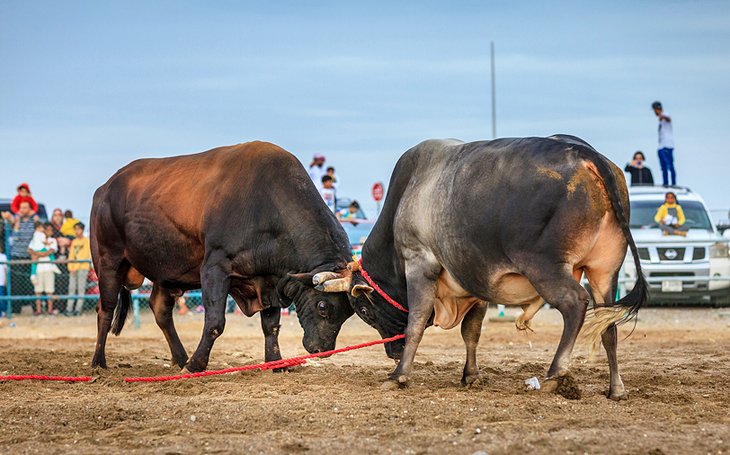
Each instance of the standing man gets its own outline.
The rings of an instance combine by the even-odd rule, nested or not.
[[[663,186],[667,187],[669,183],[668,180],[668,171],[671,175],[671,185],[676,186],[676,171],[675,173],[673,154],[674,146],[673,133],[671,119],[663,110],[661,102],[656,101],[652,104],[652,108],[659,121],[658,134],[658,154],[662,172],[663,182]]]
[[[322,189],[322,177],[326,174],[326,170],[324,167],[325,160],[325,156],[318,154],[314,154],[312,162],[310,164],[308,171],[309,176],[312,180],[317,188],[318,189]]]
[[[39,216],[35,215],[28,201],[22,201],[19,205],[19,209],[17,215],[13,215],[9,212],[2,212],[2,218],[12,226],[12,231],[10,239],[10,247],[9,256],[11,260],[28,260],[31,258],[28,248],[33,237],[35,229],[35,222],[39,220]],[[14,295],[32,295],[33,284],[30,280],[30,273],[31,267],[30,263],[24,263],[22,264],[16,264],[8,267],[8,276],[11,283],[12,289]]]

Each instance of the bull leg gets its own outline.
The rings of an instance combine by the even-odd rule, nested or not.
[[[203,333],[199,344],[183,371],[198,372],[206,369],[209,361],[210,352],[216,339],[223,333],[225,326],[225,315],[226,303],[230,282],[224,257],[215,260],[207,259],[201,270],[202,297],[205,314],[205,319]]]
[[[118,303],[119,295],[122,285],[121,281],[116,271],[116,267],[103,267],[98,272],[99,279],[100,297],[97,303],[97,338],[94,355],[91,364],[92,369],[99,367],[107,369],[107,365],[105,355],[105,347],[108,334],[111,328],[114,311]]]
[[[486,313],[487,307],[486,302],[477,302],[469,311],[465,316],[461,325],[461,334],[466,346],[466,361],[461,382],[462,386],[467,386],[479,379],[479,374],[476,357],[476,352],[482,328],[482,323]]]
[[[174,326],[172,312],[175,302],[175,298],[168,290],[157,284],[154,284],[150,298],[150,306],[155,317],[156,322],[162,331],[168,343],[171,353],[172,361],[182,368],[188,360],[187,354],[181,342]]]
[[[280,360],[282,358],[278,341],[278,337],[280,329],[280,323],[281,311],[279,307],[270,307],[261,311],[261,325],[265,340],[265,362]]]
[[[389,375],[389,380],[384,383],[384,388],[402,387],[406,385],[410,374],[417,349],[435,305],[436,280],[441,269],[439,263],[430,262],[423,258],[417,257],[406,261],[405,267],[408,297],[408,321],[405,333],[405,347],[399,363],[395,370]]]
[[[536,273],[527,275],[535,288],[548,304],[558,309],[564,319],[564,328],[558,348],[547,374],[547,378],[552,384],[544,387],[548,391],[557,387],[557,380],[568,374],[571,355],[579,332],[584,321],[590,297],[587,291],[573,279],[572,270],[565,270],[561,273],[555,273],[549,274],[547,266]]]
[[[614,323],[602,335],[602,343],[607,354],[610,376],[610,385],[608,397],[614,400],[619,400],[627,398],[627,394],[624,385],[620,376],[617,355],[617,329]],[[609,303],[614,302],[618,285],[618,273],[600,273],[593,270],[587,270],[586,275],[592,288],[594,301],[598,304]]]

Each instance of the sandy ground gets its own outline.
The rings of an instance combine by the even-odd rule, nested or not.
[[[727,309],[644,309],[633,335],[619,344],[619,358],[630,399],[616,403],[604,397],[609,375],[603,352],[594,363],[588,361],[585,343],[576,347],[572,370],[582,395],[578,400],[527,390],[522,381],[533,376],[543,377],[552,358],[563,324],[555,310],[541,311],[534,321],[535,334],[518,333],[510,322],[486,322],[478,354],[482,381],[469,389],[459,386],[465,351],[458,330],[429,329],[420,348],[410,387],[398,391],[381,391],[380,385],[393,366],[380,345],[314,362],[287,373],[257,372],[154,384],[127,384],[119,380],[126,376],[175,374],[164,339],[147,312],[137,330],[130,322],[120,337],[110,337],[107,353],[109,369],[100,373],[89,369],[95,337],[95,319],[91,315],[80,318],[20,317],[0,322],[0,374],[99,375],[95,383],[0,382],[0,453],[204,453],[447,453],[470,454],[481,451],[491,454],[522,453],[728,453],[730,449],[730,315]],[[260,362],[264,353],[258,318],[230,316],[226,331],[213,350],[210,369]],[[283,355],[302,355],[301,331],[295,317],[284,317],[281,340]],[[377,333],[353,317],[344,327],[337,346],[375,340]],[[196,346],[202,325],[202,314],[175,317],[188,352]]]

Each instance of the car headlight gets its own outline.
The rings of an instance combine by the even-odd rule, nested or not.
[[[728,243],[722,242],[717,242],[710,246],[710,258],[726,258],[730,257]]]

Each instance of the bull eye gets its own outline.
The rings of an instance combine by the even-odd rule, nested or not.
[[[360,307],[360,315],[366,319],[370,319],[369,311],[368,311],[367,307],[363,306]]]
[[[317,308],[319,313],[322,317],[326,317],[327,315],[327,306],[326,302],[323,301],[319,301],[317,305]]]

